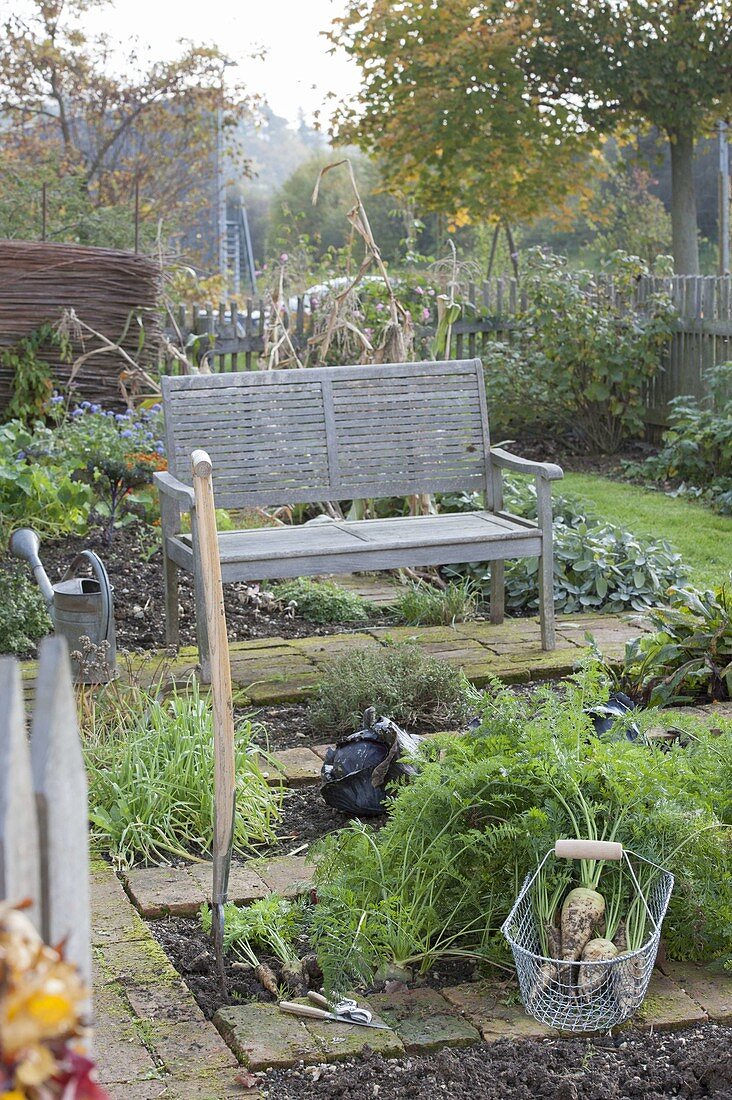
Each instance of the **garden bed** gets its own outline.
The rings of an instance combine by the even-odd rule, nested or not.
[[[672,1096],[729,1098],[732,1094],[731,1027],[710,1024],[668,1035],[640,1033],[632,1029],[617,1036],[517,1042],[507,1039],[462,1050],[444,1049],[428,1058],[388,1059],[375,1055],[343,1064],[270,1072],[264,1079],[264,1095],[284,1100],[304,1100],[326,1096],[333,1100],[358,1096],[379,1096],[393,1100],[421,1100],[426,1096],[443,1095],[455,1100],[541,1100],[606,1100],[636,1097],[646,1100],[665,1100]]]
[[[115,619],[119,649],[138,650],[163,648],[165,643],[164,595],[159,530],[140,524],[132,524],[116,531],[111,546],[105,545],[100,528],[95,528],[83,537],[72,536],[42,543],[41,556],[52,583],[59,580],[75,556],[83,549],[91,549],[101,558],[109,574],[114,591]],[[278,608],[259,610],[246,600],[246,584],[232,584],[224,587],[228,637],[232,641],[273,637],[295,638],[360,630],[366,625],[382,626],[394,621],[388,614],[375,609],[366,623],[331,623],[319,625],[296,615],[292,617]],[[196,644],[194,601],[192,575],[180,570],[180,639],[183,646]]]

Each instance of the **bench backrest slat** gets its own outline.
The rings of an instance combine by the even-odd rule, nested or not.
[[[489,435],[481,360],[456,361],[219,374],[162,378],[169,468],[180,481],[191,484],[190,451],[203,447],[212,458],[217,503],[225,509],[464,490],[490,491],[486,478]]]

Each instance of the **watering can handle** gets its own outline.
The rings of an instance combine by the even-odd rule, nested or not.
[[[106,569],[98,555],[89,550],[83,550],[72,561],[62,579],[67,580],[72,579],[76,574],[76,569],[82,561],[88,561],[99,584],[102,597],[102,617],[103,623],[102,638],[108,638],[112,613],[112,589]]]
[[[554,852],[557,857],[571,859],[594,860],[621,860],[623,853],[622,843],[607,841],[575,839],[558,839],[555,844]]]

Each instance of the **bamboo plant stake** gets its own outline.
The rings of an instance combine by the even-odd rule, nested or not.
[[[210,651],[211,687],[212,691],[215,769],[212,905],[212,933],[214,949],[221,985],[225,990],[224,945],[224,907],[227,897],[233,840],[235,807],[235,754],[232,686],[214,500],[211,459],[204,450],[194,450],[191,456],[206,621]]]

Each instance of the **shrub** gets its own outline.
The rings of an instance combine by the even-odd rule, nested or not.
[[[297,578],[273,586],[273,594],[277,600],[284,604],[295,602],[297,613],[305,619],[319,624],[360,622],[369,619],[369,605],[362,597],[329,581],[314,581],[309,578]]]
[[[622,680],[624,688],[638,700],[658,706],[701,699],[721,701],[732,698],[732,592],[725,586],[714,591],[698,592],[681,589],[672,590],[671,607],[651,610],[649,617],[657,632],[638,637],[627,645]]]
[[[445,589],[439,589],[425,583],[411,583],[400,596],[396,608],[397,616],[408,625],[449,625],[455,622],[463,622],[475,617],[478,599],[472,583],[467,580],[460,583],[449,583]]]
[[[329,664],[318,686],[317,694],[310,706],[309,719],[311,726],[324,734],[345,734],[359,728],[363,713],[370,706],[402,725],[447,726],[466,717],[470,690],[461,674],[446,663],[424,653],[415,644],[403,643],[396,645],[356,649]]]
[[[499,931],[525,876],[560,837],[575,835],[577,827],[601,837],[611,835],[633,851],[669,867],[678,878],[663,931],[670,955],[678,959],[711,957],[731,951],[728,890],[729,836],[726,830],[732,762],[732,724],[727,720],[723,737],[715,737],[697,720],[691,744],[667,750],[611,734],[593,737],[585,706],[606,697],[596,670],[588,668],[560,694],[547,686],[526,698],[496,686],[485,698],[482,725],[476,733],[444,740],[438,760],[425,763],[413,783],[397,790],[387,823],[378,833],[358,823],[322,841],[315,874],[319,901],[311,913],[311,931],[328,988],[343,990],[354,982],[370,982],[375,968],[384,962],[415,966],[424,972],[441,957],[461,955],[506,964],[507,950]],[[659,719],[651,711],[644,719],[650,724]]]
[[[692,396],[679,396],[670,402],[669,429],[663,434],[661,451],[639,465],[625,464],[626,472],[645,480],[671,482],[678,486],[677,492],[703,499],[723,514],[732,514],[732,362],[705,371],[710,391],[709,398],[702,400]]]
[[[184,690],[160,699],[151,691],[114,683],[87,700],[81,716],[90,792],[90,815],[95,835],[109,846],[116,863],[123,866],[138,862],[169,861],[171,856],[185,858],[192,854],[209,854],[212,845],[214,756],[210,702],[200,695],[195,679]],[[245,721],[236,730],[236,813],[234,825],[234,852],[250,855],[257,844],[272,842],[280,803],[280,792],[269,787],[256,762],[257,748],[251,743],[252,725]]]
[[[37,586],[29,580],[21,565],[7,561],[0,564],[0,652],[24,656],[34,649],[36,642],[51,632],[52,626],[44,600]]]
[[[652,540],[634,535],[612,524],[602,522],[585,503],[571,496],[556,493],[554,500],[554,597],[556,611],[566,614],[590,610],[644,610],[666,601],[669,588],[682,582],[686,575],[680,556],[662,539]],[[534,557],[507,561],[505,569],[506,609],[515,612],[535,611],[538,607],[538,560]],[[504,497],[507,510],[517,515],[536,518],[536,489],[527,479],[506,478]],[[457,573],[471,578],[488,594],[491,568],[487,562],[446,568],[446,575]],[[477,498],[454,496],[444,498],[443,504],[449,508],[478,508]]]
[[[639,433],[643,427],[642,388],[659,370],[661,349],[671,334],[672,308],[669,297],[656,293],[645,299],[642,311],[629,306],[637,277],[648,272],[642,261],[619,252],[614,253],[608,272],[613,275],[613,290],[589,271],[567,272],[564,259],[535,248],[529,255],[523,285],[528,299],[512,349],[502,366],[500,348],[490,350],[486,382],[491,406],[500,425],[515,426],[536,423],[538,409],[550,429],[557,425],[592,450],[614,453],[627,437]],[[520,367],[517,371],[516,350],[520,356]]]

